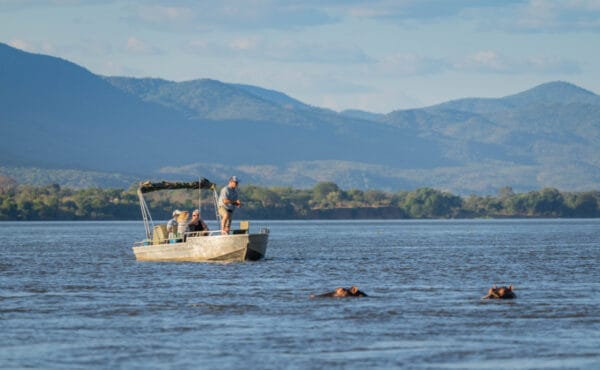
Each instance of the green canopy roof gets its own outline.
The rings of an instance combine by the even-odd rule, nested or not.
[[[211,189],[216,185],[205,178],[201,178],[200,181],[188,182],[172,182],[166,181],[156,182],[144,181],[146,182],[141,182],[138,189],[141,193],[145,193],[162,190],[190,189]]]

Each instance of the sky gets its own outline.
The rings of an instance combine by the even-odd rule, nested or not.
[[[230,83],[248,84],[279,91],[310,105],[336,110],[355,109],[378,113],[421,107],[467,97],[500,97],[514,94],[550,81],[567,81],[598,94],[600,89],[600,0],[382,0],[364,1],[342,0],[221,0],[217,1],[187,0],[158,1],[144,0],[113,1],[107,0],[0,0],[0,42],[27,51],[55,56],[71,61],[98,75],[159,78],[174,81],[208,78]]]

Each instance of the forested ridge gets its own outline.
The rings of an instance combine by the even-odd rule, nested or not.
[[[562,192],[552,187],[525,193],[516,193],[509,187],[502,187],[496,196],[476,196],[462,197],[431,188],[422,188],[412,191],[387,192],[375,190],[342,189],[334,182],[322,182],[309,189],[296,189],[289,187],[261,187],[252,185],[240,186],[240,193],[243,207],[236,211],[236,218],[267,219],[408,219],[453,218],[552,217],[589,218],[600,217],[600,191],[576,192]],[[108,189],[92,188],[76,190],[55,185],[39,186],[4,184],[0,189],[0,221],[17,220],[141,220],[140,209],[134,186],[129,189]],[[198,191],[178,190],[146,194],[146,200],[155,219],[168,219],[174,209],[191,210],[197,207],[199,196]],[[212,199],[206,190],[201,194],[202,204],[202,214],[205,219],[214,219],[214,208]]]
[[[600,190],[600,95],[566,81],[551,81],[507,96],[462,98],[426,107],[396,110],[383,114],[355,111],[337,112],[304,103],[285,93],[260,87],[203,79],[176,82],[152,78],[102,77],[70,61],[46,55],[30,53],[0,42],[0,173],[16,180],[21,184],[42,185],[57,183],[61,186],[77,188],[125,188],[142,177],[178,179],[208,178],[221,184],[233,173],[246,183],[261,186],[290,186],[302,189],[315,186],[319,181],[334,181],[344,189],[380,189],[391,192],[428,187],[447,190],[460,196],[494,194],[499,186],[508,184],[521,193],[551,187],[568,191]],[[175,137],[178,155],[165,155],[165,138]],[[224,132],[236,132],[228,138],[228,146],[236,150],[222,151],[222,142],[213,139]],[[26,144],[23,140],[23,127],[27,127]]]

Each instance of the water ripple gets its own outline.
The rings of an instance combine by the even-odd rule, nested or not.
[[[533,368],[594,368],[600,366],[600,294],[600,276],[595,265],[600,258],[600,220],[449,220],[441,221],[272,221],[268,257],[261,262],[240,264],[136,263],[129,245],[144,231],[137,222],[29,223],[3,223],[0,233],[0,330],[0,367],[5,368],[240,368]],[[310,295],[353,285],[361,287],[370,297],[343,299],[310,299]],[[491,285],[515,285],[516,300],[481,300]]]

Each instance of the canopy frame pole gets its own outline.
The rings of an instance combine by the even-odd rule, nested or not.
[[[163,181],[154,183],[150,181],[140,182],[137,192],[138,196],[147,239],[151,239],[154,225],[149,209],[143,196],[143,193],[165,190],[188,189],[211,189],[215,190],[215,184],[204,178],[200,178],[200,181],[196,182],[173,182]],[[201,205],[201,192],[199,195],[199,212]],[[215,196],[216,192],[214,192]]]
[[[198,205],[199,219],[202,219],[202,214],[201,210],[202,202],[202,189],[200,186],[198,189]],[[199,178],[199,183],[201,180],[201,178]]]
[[[212,188],[213,192],[213,198],[215,213],[216,219],[220,229],[221,225],[221,219],[218,210],[218,195],[215,187],[213,184]]]
[[[137,194],[139,199],[141,211],[145,229],[146,235],[146,239],[150,240],[152,236],[152,231],[154,227],[154,224],[146,202],[140,189],[138,189]]]

